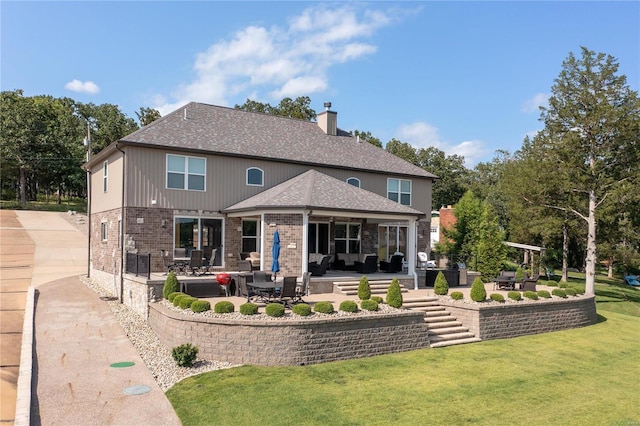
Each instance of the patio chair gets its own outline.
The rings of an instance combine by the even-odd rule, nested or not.
[[[389,262],[383,261],[380,262],[380,269],[387,273],[393,273],[400,272],[403,268],[402,261],[403,263],[403,256],[399,255],[393,255]]]
[[[307,296],[309,289],[309,285],[311,274],[310,272],[305,272],[302,276],[302,280],[301,284],[296,287],[296,299],[295,303],[306,303],[302,298],[303,296]]]
[[[203,266],[203,257],[204,253],[203,250],[192,250],[191,252],[189,264],[187,265],[187,269],[192,275],[196,275],[202,272],[201,269]]]
[[[205,254],[205,258],[206,262],[203,266],[202,273],[204,274],[211,273],[211,268],[213,268],[214,267],[215,259],[217,253],[217,249],[211,249],[208,259]]]
[[[428,260],[429,262],[428,254],[424,252],[419,252],[417,253],[418,261],[418,267],[423,269],[427,268]]]
[[[277,294],[279,303],[280,302],[286,307],[290,307],[292,304],[297,303],[297,295],[296,291],[297,281],[297,277],[293,276],[284,276],[283,283],[279,293]]]
[[[354,262],[356,272],[363,273],[373,273],[377,272],[378,264],[378,255],[367,255],[363,262],[358,261]]]
[[[186,250],[186,248],[177,248],[175,249],[174,250],[174,258],[183,258],[187,257]]]
[[[251,275],[238,275],[238,285],[239,295],[242,297],[247,297],[247,302],[251,301],[251,297],[258,295],[248,287],[247,281],[251,279]]]
[[[252,270],[252,266],[250,261],[248,260],[241,260],[239,261],[238,262],[238,271],[241,272],[251,272]]]
[[[175,273],[178,266],[172,259],[169,255],[168,251],[164,250],[161,250],[161,254],[163,262],[165,268],[167,268],[167,272],[163,275],[167,275],[171,272]]]
[[[320,264],[311,261],[308,265],[308,269],[311,273],[311,275],[316,276],[321,276],[325,274],[328,267],[331,256],[326,254],[322,259]]]

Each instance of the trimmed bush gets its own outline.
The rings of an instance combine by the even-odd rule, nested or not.
[[[370,299],[374,301],[379,305],[383,303],[384,303],[384,299],[380,296],[371,296],[371,298]]]
[[[471,299],[476,302],[483,302],[486,300],[487,294],[484,284],[480,277],[476,277],[473,282],[471,287],[470,296]]]
[[[559,284],[558,282],[558,287],[564,289],[568,288],[568,284],[564,282],[560,282]]]
[[[243,315],[254,315],[258,313],[258,305],[249,302],[243,304],[239,306],[239,312]]]
[[[576,292],[576,294],[584,294],[585,292],[585,291],[584,287],[580,286],[573,285],[569,288],[573,288]]]
[[[511,299],[516,301],[520,301],[522,298],[520,292],[516,291],[509,291],[507,295],[507,297]]]
[[[178,366],[183,367],[191,367],[197,356],[198,351],[199,351],[198,347],[193,346],[189,343],[186,343],[173,348],[172,351],[172,355]]]
[[[558,285],[559,284],[555,281],[551,280],[547,280],[545,283],[546,286],[553,287],[557,287]]]
[[[172,303],[173,303],[174,298],[178,296],[179,295],[185,295],[185,293],[179,292],[173,292],[168,295],[167,300]]]
[[[575,289],[571,288],[564,289],[564,290],[567,296],[576,296],[577,293]]]
[[[537,295],[542,298],[551,298],[551,294],[546,290],[539,290],[538,292],[537,290]]]
[[[228,301],[221,301],[217,303],[216,303],[214,307],[214,312],[220,314],[229,313],[233,313],[235,308],[233,304],[234,303],[232,303]]]
[[[180,297],[179,298],[178,307],[183,308],[181,309],[186,309],[190,308],[191,304],[199,299],[196,298],[188,295]]]
[[[523,294],[524,297],[528,299],[534,300],[538,300],[538,295],[536,292],[532,291],[525,291]]]
[[[285,312],[285,306],[279,303],[270,303],[266,305],[265,310],[266,315],[267,315],[271,317],[280,317],[284,316]]]
[[[391,283],[388,289],[386,297],[386,303],[391,306],[396,308],[400,308],[403,303],[403,298],[399,282],[397,278],[393,278]]]
[[[180,286],[175,273],[174,272],[170,272],[167,277],[164,284],[163,289],[163,296],[166,300],[170,293],[179,292]]]
[[[302,316],[309,316],[311,313],[311,306],[305,303],[301,303],[293,306],[292,311],[294,314]]]
[[[358,312],[358,306],[356,302],[354,301],[348,300],[344,300],[346,301],[341,302],[339,306],[339,311],[355,313]]]
[[[174,297],[172,302],[174,306],[178,307],[179,305],[180,300],[185,297],[192,297],[188,295],[183,293],[180,293]]]
[[[504,303],[505,301],[504,296],[501,294],[497,293],[493,293],[489,296],[491,300],[498,302]]]
[[[565,290],[558,288],[556,288],[552,290],[552,295],[555,296],[563,298],[566,298],[567,296]]]
[[[315,312],[319,313],[330,314],[334,313],[334,308],[331,302],[326,301],[322,301],[314,304],[313,308]]]
[[[440,271],[438,274],[434,283],[434,293],[437,295],[447,295],[449,288],[448,282],[447,281],[443,273]]]
[[[464,297],[463,293],[458,291],[455,291],[451,293],[450,296],[453,300],[462,300]]]
[[[369,282],[367,277],[366,276],[362,276],[359,283],[358,290],[358,298],[361,300],[366,300],[370,299],[371,295],[371,291]]]
[[[212,308],[209,301],[201,300],[195,300],[191,305],[191,310],[194,312],[201,312],[208,311]]]
[[[367,300],[363,300],[361,303],[361,308],[365,310],[372,311],[377,311],[378,309],[378,302],[372,298],[373,299]]]

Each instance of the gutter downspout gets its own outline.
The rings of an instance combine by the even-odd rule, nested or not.
[[[124,151],[119,148],[117,140],[116,142],[115,149],[122,153],[123,162],[122,171],[121,205],[121,232],[119,232],[120,244],[120,269],[119,274],[120,284],[119,301],[122,305],[123,301],[124,281],[124,257],[125,249],[124,245],[125,223],[125,212],[124,208],[125,198],[126,156]]]
[[[408,258],[408,272],[413,275],[414,281],[414,290],[418,290],[418,275],[415,268],[415,262],[417,255],[417,221],[414,219],[410,219],[409,224],[408,247],[410,248],[410,252]]]
[[[87,262],[87,278],[90,278],[91,262],[91,235],[92,231],[91,210],[91,185],[92,173],[91,168],[89,165],[86,170],[87,186],[87,219],[88,233]],[[90,162],[92,155],[91,134],[90,131],[90,127],[87,122],[87,135],[86,139],[87,151],[87,165]]]

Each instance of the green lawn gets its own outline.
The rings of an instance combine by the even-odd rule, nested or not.
[[[360,359],[299,367],[244,367],[208,373],[186,379],[168,391],[167,395],[185,425],[240,425],[325,424],[358,425],[414,424],[573,425],[627,425],[640,423],[640,290],[626,286],[596,285],[599,323],[589,327],[545,334]]]
[[[67,211],[72,210],[81,213],[86,213],[87,209],[87,200],[74,198],[67,199],[63,199],[59,205],[56,198],[52,196],[48,202],[44,200],[32,201],[28,201],[26,207],[22,208],[18,202],[14,201],[8,201],[4,200],[0,201],[0,209],[15,210],[24,210],[47,211],[67,212]]]

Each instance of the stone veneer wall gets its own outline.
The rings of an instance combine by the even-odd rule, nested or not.
[[[517,303],[491,304],[484,305],[478,304],[468,304],[445,301],[439,301],[444,307],[478,337],[484,340],[500,339],[563,330],[591,325],[597,323],[597,316],[594,296],[578,296],[565,299],[540,300],[533,302],[522,301]]]
[[[109,273],[117,274],[120,268],[119,228],[118,223],[121,217],[121,211],[119,208],[103,212],[92,214],[91,221],[91,255],[90,264],[92,269]],[[102,223],[107,223],[107,240],[102,242],[101,233],[101,229]]]
[[[304,365],[406,351],[429,347],[428,329],[424,321],[422,312],[413,311],[357,316],[299,320],[232,320],[181,315],[159,304],[150,304],[149,323],[164,345],[169,349],[184,343],[190,343],[199,347],[199,356],[204,359],[246,364],[273,366]]]

